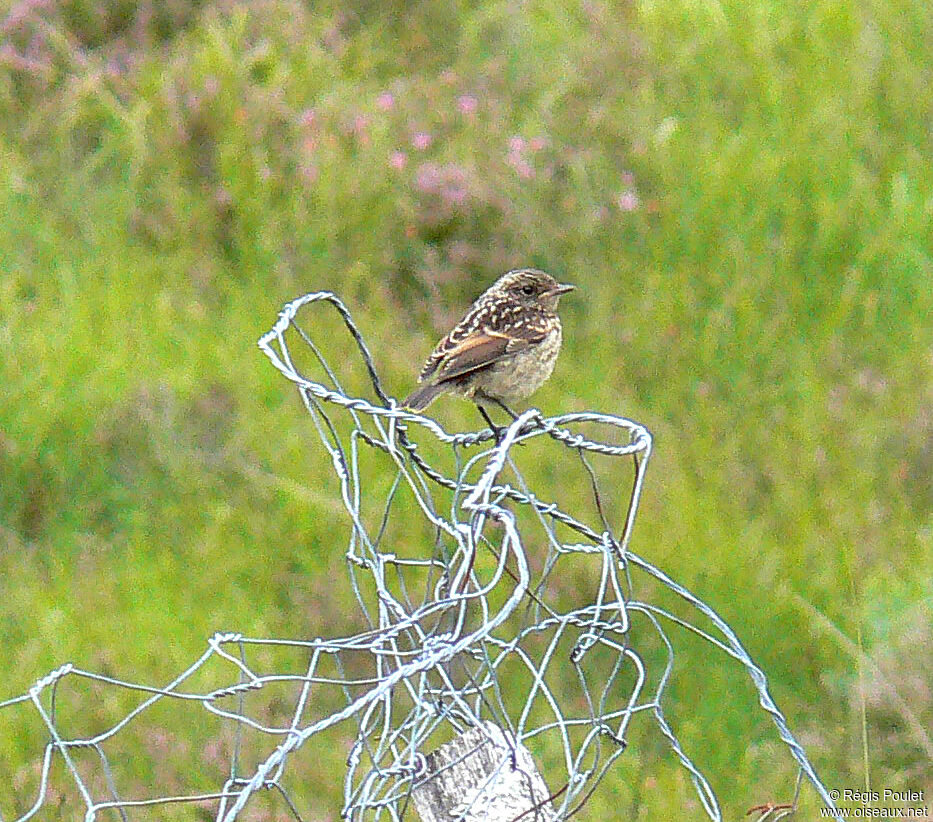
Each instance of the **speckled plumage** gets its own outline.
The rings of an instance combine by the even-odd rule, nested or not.
[[[425,363],[419,378],[420,386],[403,403],[414,410],[421,410],[442,393],[449,391],[458,393],[482,405],[506,405],[526,398],[545,382],[552,373],[561,345],[562,333],[560,321],[556,312],[560,296],[573,288],[561,284],[545,272],[534,269],[520,269],[506,273],[478,298],[464,318],[439,342]]]

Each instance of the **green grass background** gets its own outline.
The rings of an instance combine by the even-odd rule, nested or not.
[[[389,390],[403,396],[434,339],[495,276],[513,265],[537,264],[580,286],[564,306],[566,348],[554,377],[533,401],[548,412],[592,408],[636,418],[657,438],[633,547],[716,608],[746,643],[828,787],[933,789],[933,583],[933,56],[933,6],[924,0],[541,2],[104,2],[2,3],[0,78],[0,699],[19,694],[61,662],[149,683],[167,681],[199,655],[214,630],[294,637],[328,634],[348,605],[327,580],[344,574],[341,546],[334,547],[331,467],[294,392],[254,346],[285,301],[309,290],[336,289],[363,327]],[[762,801],[788,799],[795,773],[741,670],[686,642],[669,696],[668,717],[734,820]],[[701,818],[693,787],[657,734],[646,733],[623,757],[580,818]],[[168,713],[159,718],[163,754],[151,750],[153,733],[125,738],[141,792],[186,790],[209,728]],[[0,785],[32,785],[44,737],[25,709],[0,725]],[[346,749],[339,743],[314,753],[322,777],[303,797],[314,818],[336,818]],[[449,429],[475,426],[470,408],[445,400],[432,409]],[[0,813],[17,817],[29,804],[0,787]],[[82,717],[118,717],[121,703],[94,702]]]

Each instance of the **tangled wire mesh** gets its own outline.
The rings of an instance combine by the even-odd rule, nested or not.
[[[550,787],[550,800],[535,816],[564,820],[580,809],[625,749],[631,726],[643,715],[655,726],[691,779],[708,818],[723,819],[716,794],[667,721],[662,703],[675,663],[672,627],[685,632],[743,666],[798,769],[796,795],[807,781],[837,819],[839,813],[769,694],[766,679],[727,624],[710,607],[629,549],[652,442],[647,429],[619,416],[585,411],[546,418],[534,409],[522,413],[496,442],[491,431],[451,434],[429,417],[403,410],[384,391],[361,332],[343,303],[331,292],[317,292],[288,304],[258,344],[280,371],[296,385],[336,473],[341,508],[349,517],[345,556],[357,630],[344,636],[312,639],[265,639],[218,632],[198,659],[166,686],[145,685],[65,665],[35,683],[26,694],[0,702],[0,712],[29,711],[49,740],[27,776],[20,774],[9,804],[0,803],[0,821],[33,819],[73,798],[88,819],[128,819],[156,807],[165,819],[173,808],[195,806],[204,819],[271,818],[269,796],[275,797],[275,819],[310,819],[301,802],[314,767],[296,755],[350,738],[341,817],[356,820],[414,818],[412,795],[432,777],[424,754],[468,730],[497,725],[511,745],[530,748]],[[124,760],[143,716],[164,708],[193,711],[189,725],[206,733],[204,760],[219,760],[226,772],[209,788],[146,796]],[[113,692],[137,700],[111,725],[82,735],[73,716],[82,714],[80,683],[95,688],[93,699]],[[796,808],[795,802],[754,808],[759,820],[780,818]],[[652,603],[642,591],[649,584],[673,596],[680,609]],[[222,725],[228,745],[213,748],[205,717]],[[553,477],[546,496],[524,479],[531,464],[537,477]],[[451,819],[478,819],[474,796]],[[317,310],[310,332],[297,316]],[[336,541],[342,524],[327,523]],[[260,698],[274,693],[275,711]]]

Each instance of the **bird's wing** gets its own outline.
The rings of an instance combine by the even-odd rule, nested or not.
[[[503,357],[512,355],[543,339],[547,331],[540,328],[528,327],[517,329],[508,333],[502,332],[486,326],[480,331],[476,331],[458,341],[452,341],[442,349],[434,353],[440,355],[436,362],[428,361],[433,366],[427,375],[422,374],[422,381],[429,375],[436,382],[447,381],[490,366]]]

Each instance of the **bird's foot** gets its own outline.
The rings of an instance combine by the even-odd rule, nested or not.
[[[501,445],[507,431],[507,427],[496,425],[486,411],[481,405],[477,404],[477,407],[490,429],[494,437],[496,445],[497,446]],[[517,445],[524,445],[520,441]]]

